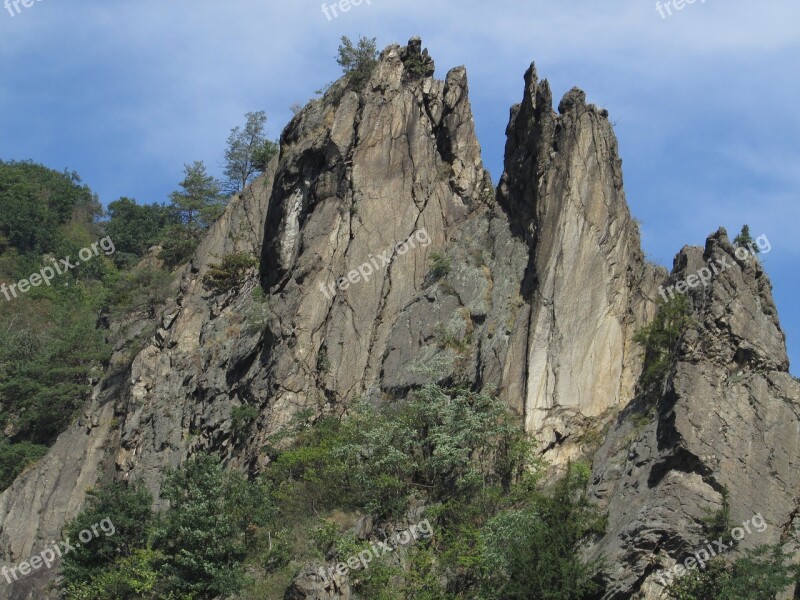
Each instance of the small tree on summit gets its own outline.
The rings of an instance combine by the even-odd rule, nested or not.
[[[733,242],[735,246],[744,248],[749,250],[756,254],[760,253],[760,250],[756,244],[750,233],[749,226],[745,224],[742,228],[741,232],[735,237]]]
[[[352,84],[356,89],[360,89],[370,77],[378,61],[378,54],[376,42],[376,38],[360,37],[356,47],[347,36],[342,36],[338,51],[337,63],[342,67],[344,73],[349,76]]]

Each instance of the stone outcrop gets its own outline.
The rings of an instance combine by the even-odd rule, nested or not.
[[[498,202],[507,210],[513,231],[525,239],[530,254],[521,293],[530,305],[517,322],[515,346],[520,352],[506,379],[511,401],[519,396],[528,430],[541,433],[544,444],[562,444],[580,432],[580,416],[597,417],[632,400],[640,366],[639,351],[631,341],[636,330],[653,314],[657,281],[666,274],[644,262],[637,224],[631,219],[624,195],[618,145],[605,111],[586,103],[585,94],[576,88],[568,92],[558,105],[559,114],[554,113],[549,83],[539,80],[533,64],[526,74],[523,103],[512,108],[507,134],[505,170],[498,191]]]
[[[464,68],[453,69],[443,82],[409,73],[403,60],[415,50],[411,47],[387,47],[364,90],[351,90],[346,79],[337,83],[322,100],[310,103],[288,126],[281,137],[281,159],[267,217],[262,274],[276,318],[264,354],[268,403],[279,424],[302,408],[330,406],[353,396],[380,393],[387,345],[402,325],[405,311],[427,285],[428,266],[432,252],[442,253],[469,215],[482,208],[483,198],[491,195],[474,131]]]
[[[127,323],[111,367],[82,416],[47,454],[0,496],[0,561],[13,565],[59,537],[64,523],[79,511],[87,489],[107,477],[144,481],[158,501],[163,473],[202,449],[219,453],[230,467],[256,474],[270,461],[261,451],[268,436],[299,414],[339,411],[358,395],[388,402],[427,382],[455,382],[496,392],[521,416],[546,459],[561,467],[570,458],[593,456],[592,495],[610,515],[608,532],[585,552],[609,557],[607,598],[661,598],[656,572],[701,541],[702,516],[721,505],[723,489],[729,491],[733,516],[742,520],[759,511],[771,525],[761,540],[793,542],[798,431],[798,383],[787,374],[786,350],[765,273],[754,259],[741,260],[694,294],[695,320],[656,407],[636,395],[643,360],[633,334],[654,316],[659,288],[669,273],[644,261],[638,230],[625,202],[618,146],[605,111],[587,103],[583,91],[569,90],[554,112],[551,90],[530,66],[521,103],[511,108],[504,172],[496,189],[483,166],[470,105],[466,70],[457,66],[442,80],[434,78],[434,62],[416,37],[405,46],[389,45],[362,88],[345,77],[298,113],[282,132],[280,153],[260,179],[233,200],[191,259],[175,276],[173,295],[155,316]],[[260,265],[239,288],[218,295],[202,282],[211,265],[234,251],[260,256]],[[293,583],[286,598],[345,599],[351,595],[347,579],[324,583],[310,566]],[[673,280],[734,252],[722,231],[709,239],[706,249],[686,248],[676,258]],[[0,590],[0,598],[43,598],[53,570]],[[260,416],[250,429],[234,432],[231,415],[241,405],[256,407]]]
[[[685,247],[676,257],[671,283],[685,280],[712,263],[720,270],[707,285],[689,291],[694,308],[691,325],[684,338],[662,395],[654,405],[644,402],[632,403],[615,423],[595,457],[591,494],[609,514],[608,533],[589,553],[608,558],[610,588],[606,598],[666,598],[661,581],[665,570],[707,545],[704,522],[723,507],[723,495],[727,495],[733,528],[760,514],[767,524],[763,532],[750,525],[739,545],[738,550],[782,542],[790,551],[797,551],[797,492],[800,482],[797,466],[800,437],[800,383],[789,375],[784,335],[779,324],[769,281],[760,263],[740,248],[738,258],[723,229],[708,238],[705,248]]]

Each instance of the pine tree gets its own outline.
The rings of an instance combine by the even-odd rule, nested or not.
[[[749,250],[754,254],[760,253],[760,249],[755,242],[750,233],[749,226],[744,224],[741,231],[734,239],[734,246],[741,247]]]
[[[173,192],[170,196],[174,209],[181,221],[189,230],[196,231],[205,228],[221,215],[224,206],[224,202],[219,181],[207,173],[206,167],[202,161],[195,161],[184,166],[184,179],[180,184],[182,190]]]

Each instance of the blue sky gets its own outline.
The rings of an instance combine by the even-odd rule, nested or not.
[[[628,202],[642,225],[643,247],[651,260],[670,267],[675,253],[685,244],[702,244],[707,235],[724,225],[732,235],[746,222],[754,235],[767,234],[773,250],[764,256],[796,374],[800,358],[800,311],[797,307],[800,204],[800,82],[797,77],[800,54],[800,4],[795,0],[699,0],[663,19],[651,0],[545,2],[540,0],[444,1],[428,0],[369,0],[330,20],[323,13],[321,0],[113,0],[38,0],[14,16],[0,8],[0,159],[31,159],[57,169],[75,169],[106,204],[124,194],[141,202],[163,202],[181,179],[183,163],[201,159],[219,176],[226,137],[247,111],[264,109],[269,114],[269,133],[275,138],[291,116],[290,105],[307,101],[317,89],[341,74],[334,58],[340,36],[376,35],[380,47],[419,35],[436,61],[439,78],[456,65],[467,65],[478,134],[494,181],[499,180],[509,106],[521,99],[523,73],[532,60],[551,83],[557,99],[575,84],[586,91],[589,101],[609,109],[620,143]]]

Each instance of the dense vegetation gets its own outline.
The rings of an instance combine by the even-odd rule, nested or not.
[[[723,558],[717,558],[708,563],[704,569],[693,569],[677,579],[669,588],[670,596],[675,600],[771,600],[776,598],[798,579],[798,566],[792,564],[792,556],[782,550],[780,546],[762,546],[755,549],[746,551],[742,557],[731,563],[727,563]]]
[[[151,496],[140,486],[114,483],[93,492],[84,510],[67,528],[72,537],[108,516],[116,524],[116,535],[94,540],[63,562],[63,597],[72,600],[105,600],[236,597],[246,599],[280,598],[300,569],[309,564],[324,575],[329,564],[343,563],[368,549],[378,532],[403,529],[426,518],[432,533],[372,562],[368,568],[352,573],[349,580],[356,598],[446,600],[469,598],[488,600],[573,600],[599,598],[603,591],[600,560],[588,562],[579,554],[583,544],[605,530],[604,517],[586,500],[587,465],[573,462],[559,481],[545,485],[530,442],[501,402],[489,395],[431,385],[390,404],[355,401],[343,415],[324,417],[311,424],[311,414],[300,414],[288,430],[272,438],[263,450],[272,460],[263,474],[250,482],[209,455],[198,455],[167,475],[162,493],[169,506],[161,513],[150,512]],[[793,583],[798,571],[779,547],[759,547],[731,563],[719,558],[672,580],[668,593],[677,600],[766,600]],[[706,534],[712,538],[731,528],[729,510],[709,517]],[[373,540],[357,536],[355,531],[367,516]]]
[[[66,556],[61,566],[64,577],[63,596],[75,600],[109,600],[129,598],[210,598],[235,592],[241,587],[243,564],[255,527],[266,525],[271,515],[268,490],[258,483],[249,483],[237,472],[224,470],[217,459],[202,455],[189,461],[179,470],[167,475],[162,494],[170,503],[169,509],[157,515],[150,512],[152,496],[139,485],[112,484],[93,492],[82,513],[67,527],[67,535],[76,538],[79,532],[107,518],[115,525],[114,536],[100,536],[84,546],[81,551]]]
[[[248,112],[245,129],[233,128],[226,153],[226,172],[231,180],[224,184],[208,174],[202,162],[187,164],[179,189],[170,196],[170,203],[141,205],[126,196],[112,202],[104,212],[98,199],[74,172],[59,172],[32,162],[0,161],[0,491],[8,487],[26,466],[42,457],[87,400],[92,387],[99,380],[111,356],[110,336],[105,327],[109,322],[123,323],[136,316],[151,316],[166,295],[173,268],[188,261],[206,229],[220,216],[227,202],[221,189],[251,182],[276,152],[276,145],[264,137],[265,114]],[[254,256],[222,257],[213,274],[212,289],[219,291],[239,283],[243,266],[254,264]],[[161,246],[157,259],[144,260],[152,246]],[[74,268],[55,269],[67,258]],[[94,243],[95,251],[77,261],[81,251],[87,253]]]
[[[32,287],[24,294],[8,287],[53,263],[45,257],[76,257],[80,249],[88,247],[103,236],[96,220],[102,213],[96,198],[74,173],[60,173],[29,162],[0,162],[0,282],[6,295],[0,297],[0,453],[0,489],[5,489],[28,463],[41,457],[83,403],[109,355],[108,347],[103,334],[96,325],[108,291],[113,285],[116,269],[110,258],[103,252],[86,263],[59,276],[51,284]]]
[[[637,332],[634,340],[644,347],[644,364],[640,384],[641,391],[646,397],[653,398],[660,397],[661,387],[678,350],[679,343],[691,322],[691,301],[689,297],[683,294],[679,294],[665,302],[661,303],[652,322]]]
[[[420,539],[395,555],[382,557],[352,579],[357,597],[374,599],[427,598],[547,599],[564,600],[587,598],[601,588],[593,578],[599,564],[582,562],[577,553],[583,540],[603,530],[603,520],[583,496],[589,469],[576,463],[555,486],[544,486],[532,457],[532,445],[500,401],[488,395],[430,385],[399,402],[378,406],[357,401],[344,416],[328,416],[310,426],[303,414],[288,431],[272,439],[265,451],[273,460],[259,479],[248,482],[207,456],[198,456],[167,477],[164,494],[170,505],[162,514],[141,515],[145,499],[132,500],[141,490],[114,486],[93,496],[97,499],[115,499],[111,505],[94,500],[69,530],[75,532],[107,513],[127,524],[113,539],[118,551],[88,546],[79,566],[70,561],[64,570],[67,599],[207,598],[236,593],[242,598],[279,598],[303,564],[345,561],[370,545],[354,536],[350,526],[362,515],[369,515],[377,526],[409,527],[411,510],[431,523],[433,535]],[[147,524],[148,534],[144,536],[134,522]]]
[[[779,544],[771,546],[765,545],[745,551],[737,560],[731,562],[717,555],[700,568],[692,568],[675,577],[674,573],[667,577],[669,596],[674,600],[774,600],[800,577],[800,566],[793,564],[792,557]],[[737,538],[731,535],[734,525],[731,520],[728,492],[723,490],[723,509],[706,520],[704,533],[708,539],[721,541],[733,550],[738,546]],[[702,556],[700,552],[693,557]]]

